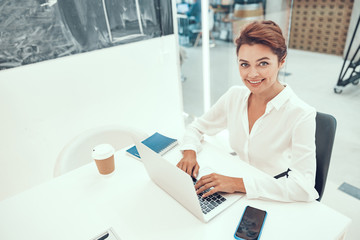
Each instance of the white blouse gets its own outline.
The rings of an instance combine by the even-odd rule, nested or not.
[[[197,152],[201,151],[202,134],[214,135],[227,128],[229,132],[230,145],[240,159],[268,174],[264,177],[255,177],[245,176],[243,179],[248,199],[261,198],[287,202],[300,201],[313,201],[318,198],[318,194],[314,187],[315,183],[316,162],[315,149],[315,124],[316,110],[297,97],[287,84],[284,89],[267,104],[265,112],[254,124],[249,134],[249,128],[247,108],[250,91],[245,87],[236,86],[229,89],[216,103],[209,111],[188,126],[182,143],[181,150],[193,150]],[[277,179],[273,177],[289,169],[291,169],[287,177]]]

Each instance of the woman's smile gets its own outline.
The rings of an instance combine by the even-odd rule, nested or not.
[[[270,99],[279,93],[279,91],[283,88],[281,84],[277,81],[277,77],[278,73],[284,62],[284,60],[279,62],[277,55],[272,51],[270,47],[260,44],[255,44],[251,45],[247,44],[243,44],[239,49],[238,55],[239,69],[241,77],[244,83],[249,89],[253,94]]]
[[[258,85],[263,81],[266,79],[264,78],[260,79],[250,79],[252,80],[248,79],[247,80],[248,82],[253,85]]]

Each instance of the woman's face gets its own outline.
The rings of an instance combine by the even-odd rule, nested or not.
[[[268,46],[260,44],[249,45],[244,43],[239,49],[238,53],[238,57],[239,69],[241,77],[244,83],[249,89],[253,94],[270,94],[277,89],[279,83],[277,79],[278,72],[286,60],[283,60],[279,63],[277,55],[273,53],[271,49]]]

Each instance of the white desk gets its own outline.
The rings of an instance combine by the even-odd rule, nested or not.
[[[98,174],[95,164],[91,163],[46,183],[31,189],[13,197],[0,202],[0,239],[44,239],[61,240],[80,239],[89,240],[112,227],[122,240],[137,239],[217,239],[233,239],[234,232],[245,206],[249,205],[267,210],[268,216],[263,231],[261,239],[293,239],[342,239],[351,221],[350,219],[318,202],[308,203],[283,203],[255,200],[249,200],[244,197],[207,224],[201,222],[152,182],[149,178],[141,162],[125,155],[124,150],[116,153],[116,171],[110,176],[102,176]],[[215,148],[208,153],[209,159],[208,165],[220,172],[232,174],[242,170],[254,174],[262,174],[232,156],[217,159]],[[175,163],[174,156],[181,156],[174,152],[165,157]],[[200,161],[201,167],[206,164]]]

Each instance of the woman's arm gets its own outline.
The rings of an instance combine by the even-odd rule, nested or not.
[[[298,121],[293,131],[292,148],[292,163],[291,161],[289,176],[276,179],[272,176],[268,175],[254,176],[248,175],[241,178],[230,177],[217,174],[212,174],[202,177],[195,186],[199,193],[209,188],[214,188],[203,196],[205,197],[216,192],[228,192],[226,193],[241,192],[246,193],[249,199],[256,199],[256,198],[287,202],[303,201],[307,202],[316,200],[319,196],[314,187],[315,183],[316,162],[315,155],[315,113],[311,112]]]
[[[191,124],[187,127],[180,150],[194,150],[196,153],[202,150],[201,143],[204,134],[212,136],[218,133],[227,127],[227,116],[229,101],[234,97],[235,91],[231,87],[204,115],[197,119]]]
[[[179,162],[177,165],[177,167],[181,169],[190,175],[196,178],[198,174],[200,168],[198,162],[197,164],[196,156],[196,152],[192,150],[184,150],[183,153],[183,157]]]
[[[316,161],[315,142],[315,122],[316,110],[307,113],[298,121],[293,129],[292,134],[291,163],[289,167],[291,170],[288,175],[289,176],[276,179],[271,176],[260,177],[262,178],[247,176],[249,177],[244,177],[244,184],[247,190],[247,194],[248,198],[258,198],[275,200],[288,202],[299,201],[303,201],[307,202],[316,200],[318,198],[318,194],[315,188]]]
[[[212,188],[209,192],[205,193],[202,197],[206,197],[218,192],[234,193],[237,192],[246,193],[246,191],[243,180],[242,178],[231,177],[218,174],[214,173],[208,175],[206,175],[201,178],[196,184],[195,187],[197,191],[197,195],[198,194],[210,188]]]
[[[214,135],[224,129],[227,125],[227,102],[230,95],[231,90],[230,90],[222,96],[211,108],[210,110],[187,127],[180,150],[184,151],[183,152],[183,157],[177,165],[179,168],[191,175],[196,177],[198,173],[199,166],[196,160],[196,154],[202,150],[201,142],[204,134],[210,135]],[[190,153],[187,151],[191,150]]]

